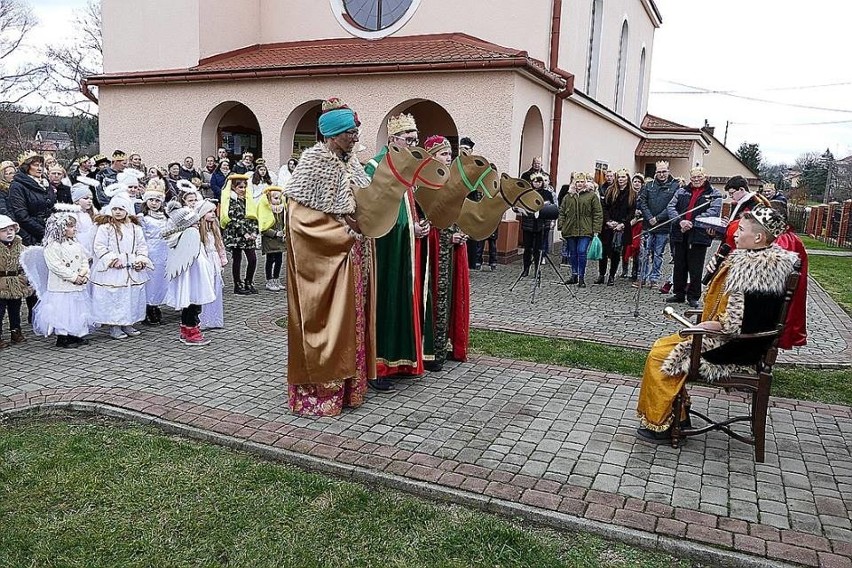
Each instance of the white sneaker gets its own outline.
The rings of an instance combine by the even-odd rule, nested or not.
[[[132,326],[122,326],[121,329],[123,332],[129,336],[136,336],[141,335],[141,331],[140,331],[136,329]]]
[[[112,326],[110,330],[109,334],[112,339],[120,340],[121,339],[126,339],[128,336],[122,329],[120,326]]]
[[[276,288],[274,284],[274,280],[273,279],[269,279],[268,281],[267,279],[265,286],[266,290],[272,291],[276,291]]]

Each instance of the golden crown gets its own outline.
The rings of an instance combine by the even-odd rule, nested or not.
[[[704,176],[705,174],[705,170],[704,168],[700,166],[695,166],[697,167],[693,167],[690,171],[690,176]]]
[[[669,165],[670,165],[668,161],[660,160],[662,161],[657,161],[655,165],[657,171],[664,170],[669,170]]]
[[[588,180],[587,174],[583,172],[573,172],[571,178],[574,182],[580,181],[584,182]]]
[[[43,159],[37,152],[32,151],[28,151],[23,153],[18,156],[18,164],[22,164],[26,161],[37,157]]]
[[[403,113],[396,116],[393,116],[388,119],[387,125],[388,135],[393,136],[398,135],[406,132],[418,130],[414,117],[410,114]]]

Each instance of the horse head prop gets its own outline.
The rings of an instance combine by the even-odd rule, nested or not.
[[[462,154],[456,158],[450,166],[449,180],[439,189],[423,185],[418,186],[415,192],[415,199],[423,210],[427,218],[433,226],[442,229],[449,228],[458,218],[467,195],[475,191],[480,191],[487,195],[496,195],[498,189],[498,176],[496,171],[485,157]]]
[[[483,240],[487,238],[497,229],[504,213],[511,207],[520,207],[532,213],[539,211],[545,203],[538,192],[527,181],[511,177],[504,173],[500,178],[500,189],[497,195],[490,197],[486,195],[478,202],[469,199],[464,202],[458,221],[460,229],[473,240]]]
[[[386,235],[393,227],[397,221],[401,199],[408,189],[417,186],[440,189],[449,177],[449,168],[431,157],[426,150],[419,148],[405,148],[393,144],[389,144],[387,153],[376,168],[372,181],[368,187],[355,189],[356,210],[355,215],[364,236],[376,238]]]

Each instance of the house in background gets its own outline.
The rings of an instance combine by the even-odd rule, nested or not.
[[[36,132],[33,143],[33,149],[39,151],[48,151],[55,152],[65,150],[71,147],[73,141],[70,135],[66,132],[44,131],[40,130]]]

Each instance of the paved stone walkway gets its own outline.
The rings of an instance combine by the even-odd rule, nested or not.
[[[285,294],[264,292],[254,297],[226,296],[226,329],[208,333],[214,343],[204,348],[186,348],[177,341],[177,314],[166,313],[166,326],[145,330],[141,337],[116,342],[98,333],[90,346],[77,350],[58,350],[48,340],[36,339],[0,352],[4,372],[0,376],[0,413],[10,416],[35,409],[62,408],[128,414],[182,433],[206,436],[255,451],[285,452],[291,461],[367,481],[390,484],[508,514],[523,514],[557,526],[581,528],[675,551],[686,542],[710,551],[711,565],[725,562],[725,550],[748,554],[751,558],[829,567],[852,568],[852,408],[772,398],[768,427],[766,464],[754,464],[751,448],[717,433],[692,439],[681,449],[643,444],[634,437],[637,380],[622,376],[486,357],[449,365],[421,379],[400,381],[394,395],[371,395],[363,406],[334,419],[302,419],[287,412],[285,377],[286,333],[274,323],[285,315]],[[474,274],[474,320],[484,322],[483,307],[493,305],[512,277],[505,271]],[[624,298],[618,303],[616,292],[628,286],[622,281],[615,288],[592,287],[583,298],[604,310],[612,329],[625,333]],[[723,415],[743,410],[743,399],[709,388],[692,390],[695,408]],[[536,314],[548,314],[567,302],[565,294],[547,282],[548,301],[536,305]],[[513,304],[503,296],[503,310],[539,324],[525,301]],[[574,321],[561,330],[575,326],[605,336],[605,332]],[[647,324],[656,337],[667,325],[656,321]]]
[[[679,325],[662,315],[666,296],[656,290],[632,288],[629,279],[617,278],[614,286],[592,284],[597,274],[597,265],[587,267],[587,289],[571,286],[567,291],[550,265],[541,266],[541,286],[536,295],[536,302],[531,304],[533,278],[522,278],[514,289],[510,291],[521,270],[520,262],[508,265],[499,265],[496,271],[472,271],[471,298],[472,325],[479,328],[521,332],[552,337],[579,339],[646,349],[660,336],[678,331]],[[809,345],[780,354],[779,362],[821,367],[852,367],[852,318],[840,308],[811,277],[808,284],[808,304],[807,309]],[[567,267],[559,267],[560,272],[566,279],[569,273]],[[686,304],[675,304],[679,311],[687,309]]]

